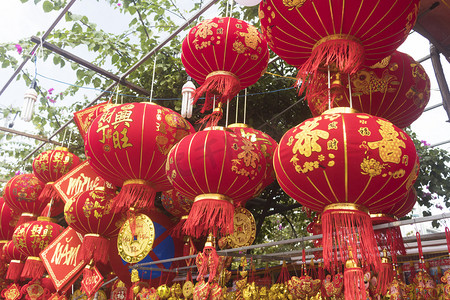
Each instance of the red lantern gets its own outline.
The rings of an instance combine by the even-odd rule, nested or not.
[[[430,98],[430,80],[423,67],[407,54],[395,50],[395,52],[376,64],[369,67],[362,68],[350,77],[352,98],[352,107],[361,112],[366,113],[387,119],[399,128],[403,128],[408,126],[420,116],[424,110]],[[333,77],[332,91],[333,91],[331,107],[350,107],[348,83],[348,77],[338,74]],[[328,105],[327,90],[327,85],[324,83],[316,87],[310,87],[324,91],[321,95],[317,92],[311,92],[318,96],[308,99],[309,106],[314,116],[318,115],[325,110]],[[335,76],[340,76],[338,80]]]
[[[165,210],[173,216],[177,218],[181,218],[188,215],[192,205],[193,201],[185,197],[175,190],[171,190],[162,192],[161,197],[161,202]]]
[[[321,116],[307,120],[288,131],[281,140],[274,156],[274,168],[280,185],[286,193],[306,207],[318,212],[322,212],[323,250],[325,266],[331,270],[331,263],[340,260],[343,264],[348,258],[348,249],[352,250],[356,257],[361,256],[366,263],[377,269],[380,263],[379,255],[368,211],[374,211],[394,205],[397,201],[401,200],[414,183],[418,173],[418,159],[414,144],[407,134],[384,119],[360,113],[349,113],[340,107],[326,112]],[[333,250],[333,245],[339,248],[340,257]]]
[[[50,150],[40,153],[34,160],[32,165],[34,173],[38,179],[46,184],[40,196],[47,202],[51,201],[52,198],[54,202],[50,204],[51,215],[55,216],[63,212],[64,205],[58,193],[52,184],[61,177],[80,164],[81,160],[75,155],[69,152],[67,147],[58,147],[54,150]]]
[[[85,142],[85,151],[90,164],[99,175],[118,186],[122,186],[122,190],[112,204],[116,209],[123,210],[133,206],[138,209],[147,208],[154,205],[155,192],[171,189],[170,183],[166,177],[164,167],[167,155],[171,148],[181,139],[194,131],[192,126],[178,114],[169,109],[150,103],[130,103],[113,107],[95,119],[88,131]]]
[[[17,249],[12,240],[6,243],[3,247],[3,252],[9,261],[9,265],[8,270],[5,278],[14,281],[18,281],[22,272],[24,265],[25,260],[28,259],[26,255]]]
[[[261,191],[263,177],[265,173],[266,163],[263,154],[249,141],[222,127],[213,127],[184,138],[170,151],[166,168],[167,174],[172,183],[174,188],[184,196],[194,200],[189,216],[184,226],[185,234],[196,237],[207,234],[211,231],[217,232],[218,227],[225,234],[231,234],[233,230],[233,217],[234,209],[233,204],[242,205]]]
[[[125,219],[121,213],[116,213],[111,208],[111,204],[113,199],[117,193],[98,188],[95,190],[82,192],[72,197],[70,201],[66,203],[64,211],[66,221],[68,225],[80,233],[84,235],[83,243],[80,250],[80,258],[88,262],[93,258],[95,262],[99,262],[106,265],[108,261],[109,238],[116,237]]]
[[[314,82],[314,78],[318,71],[328,66],[346,74],[354,73],[364,62],[368,65],[374,64],[390,54],[406,39],[416,20],[419,6],[419,0],[404,0],[385,3],[385,1],[362,1],[358,0],[336,1],[303,0],[297,1],[273,0],[262,1],[259,10],[262,32],[266,37],[270,48],[286,62],[300,68],[299,75],[304,82],[310,73],[312,73],[308,80]]]
[[[12,236],[17,222],[19,217],[19,215],[8,206],[3,197],[0,197],[0,250],[2,249],[3,245],[7,243],[7,241],[12,239]]]
[[[264,176],[263,185],[263,189],[273,182],[275,178],[275,174],[273,168],[273,157],[275,150],[278,145],[276,141],[271,137],[267,134],[263,132],[253,128],[246,124],[239,123],[235,123],[228,126],[232,131],[241,136],[248,139],[258,147],[263,154],[266,159],[267,164],[266,173]]]
[[[45,185],[33,174],[21,174],[15,176],[9,180],[4,189],[4,199],[8,206],[15,211],[22,214],[21,220],[18,221],[18,224],[25,222],[27,217],[30,220],[35,219],[44,209],[47,204],[49,199],[46,200],[39,197]]]
[[[38,220],[19,225],[15,230],[13,236],[13,241],[18,250],[20,251],[28,257],[21,275],[22,278],[31,278],[33,279],[41,277],[45,272],[45,268],[39,256],[40,252],[47,247],[49,243],[55,239],[64,229],[62,226],[52,222],[50,218],[42,217],[38,217]]]
[[[182,61],[187,73],[200,84],[195,93],[194,103],[206,92],[205,104],[200,112],[211,109],[213,105],[213,97],[217,103],[225,103],[232,99],[239,91],[254,84],[265,72],[269,58],[269,53],[266,40],[256,28],[239,19],[227,17],[218,17],[202,22],[190,30],[182,45]]]

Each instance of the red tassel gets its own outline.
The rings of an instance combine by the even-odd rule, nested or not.
[[[375,230],[375,234],[376,240],[379,246],[383,248],[387,248],[387,249],[392,256],[394,252],[401,255],[406,255],[406,250],[400,228],[398,227],[392,227],[388,228]],[[386,215],[376,215],[371,218],[373,225],[375,225],[393,222],[398,220],[393,217]]]
[[[445,231],[446,236],[448,251],[450,255],[450,229],[447,227],[446,226]]]
[[[156,193],[155,189],[143,180],[133,179],[125,182],[119,194],[112,200],[111,208],[118,212],[127,211],[131,206],[138,210],[147,209],[154,207],[154,202]]]
[[[385,249],[384,248],[383,253],[384,255],[382,259],[381,268],[380,272],[378,273],[377,288],[377,293],[380,294],[384,295],[387,293],[387,289],[393,280],[393,268],[387,256],[387,250]]]
[[[85,261],[89,262],[92,258],[95,263],[100,263],[104,265],[108,264],[108,253],[110,243],[108,239],[97,234],[85,234],[82,245],[80,251],[80,258]]]
[[[207,241],[203,250],[202,255],[199,254],[197,257],[201,259],[198,270],[198,274],[197,281],[202,280],[207,274],[209,269],[209,277],[208,282],[213,282],[216,276],[220,258],[219,257],[214,246],[212,245],[208,245]]]
[[[279,276],[277,280],[277,283],[285,283],[289,281],[291,276],[290,275],[287,267],[286,262],[283,262],[283,263]]]
[[[328,205],[322,213],[323,253],[325,268],[331,271],[333,264],[337,265],[338,261],[344,263],[348,258],[347,248],[351,248],[356,256],[360,255],[363,261],[370,266],[373,271],[379,272],[381,262],[377,244],[374,236],[374,232],[369,214],[365,212],[363,207],[354,204],[346,203]]]
[[[189,216],[184,225],[183,229],[185,234],[197,238],[212,231],[216,237],[219,230],[222,235],[232,234],[234,229],[233,216],[234,218],[234,208],[231,199],[223,195],[223,199],[213,199],[206,194],[196,197],[189,214]]]
[[[219,103],[219,107],[215,108],[213,112],[210,114],[201,119],[196,122],[198,124],[205,124],[206,122],[206,126],[204,127],[208,127],[217,126],[218,122],[223,118],[223,111],[221,107],[221,103]]]
[[[35,221],[37,220],[37,216],[31,213],[22,213],[18,220],[16,224],[16,228],[20,225],[25,223]]]
[[[185,224],[188,217],[189,216],[185,216],[181,217],[177,224],[172,228],[170,232],[171,232],[170,235],[175,237],[177,238],[181,238],[184,236],[183,231],[184,224]],[[190,254],[187,254],[183,256],[186,256]]]
[[[345,300],[356,300],[365,299],[365,289],[364,276],[362,268],[358,267],[356,262],[353,258],[350,251],[349,258],[346,263],[344,274],[344,278]]]
[[[43,202],[47,202],[52,198],[56,200],[60,199],[60,197],[55,187],[53,182],[48,182],[44,187],[40,195],[39,196],[39,200]]]
[[[6,279],[11,280],[15,282],[19,281],[21,277],[21,273],[22,273],[24,267],[24,263],[19,260],[11,260],[6,274]]]
[[[41,259],[38,257],[29,256],[26,261],[23,270],[21,274],[21,278],[25,279],[26,278],[36,279],[42,277],[45,272],[46,271],[43,263]]]
[[[199,87],[195,91],[193,104],[196,104],[199,99],[202,95],[206,93],[205,98],[205,102],[202,108],[201,113],[203,113],[207,110],[212,109],[213,101],[215,95],[217,101],[222,103],[226,103],[239,93],[241,89],[239,78],[230,72],[222,71],[217,71],[209,74],[206,79],[204,83]]]

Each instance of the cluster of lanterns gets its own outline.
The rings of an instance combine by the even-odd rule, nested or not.
[[[100,285],[94,284],[99,269],[112,269],[124,283],[111,288],[117,297],[160,297],[155,299],[222,299],[228,295],[224,286],[229,260],[217,255],[215,242],[225,247],[224,239],[235,233],[235,211],[242,209],[247,201],[259,195],[275,178],[288,195],[320,216],[310,231],[323,234],[323,239],[315,246],[322,246],[324,267],[320,281],[307,275],[289,278],[263,291],[244,277],[238,284],[242,299],[286,299],[287,295],[294,299],[326,299],[361,299],[366,297],[366,278],[362,268],[379,277],[376,293],[395,297],[394,287],[403,286],[385,255],[380,257],[379,244],[394,258],[405,251],[398,228],[374,232],[372,225],[393,221],[406,215],[414,205],[416,196],[413,185],[418,175],[419,159],[412,140],[402,129],[419,117],[428,101],[430,82],[423,68],[409,56],[395,50],[406,38],[417,18],[418,0],[395,1],[387,5],[378,1],[296,1],[264,0],[259,8],[262,32],[243,21],[228,16],[204,21],[192,28],[183,42],[181,58],[187,72],[200,86],[196,89],[191,83],[184,86],[182,115],[153,103],[102,104],[90,110],[90,117],[77,124],[85,142],[85,153],[89,165],[109,186],[87,186],[64,201],[54,184],[81,164],[81,160],[66,149],[49,150],[38,155],[33,162],[33,173],[14,176],[6,185],[1,206],[1,228],[3,252],[10,261],[6,278],[15,282],[25,278],[39,280],[47,270],[38,255],[65,230],[50,218],[63,212],[67,225],[84,237],[77,257],[85,264],[83,287],[88,296],[99,290]],[[268,135],[245,124],[235,124],[225,127],[216,126],[222,117],[222,107],[243,89],[254,84],[265,72],[269,59],[269,48],[286,62],[299,68],[300,91],[307,90],[307,99],[314,116],[287,131],[278,144]],[[198,283],[182,289],[180,285],[167,286],[160,271],[136,270],[132,264],[164,259],[193,253],[193,240],[207,237],[207,241],[196,261],[199,271]],[[202,120],[208,127],[198,132],[183,116],[192,116],[191,101],[197,102],[205,95],[202,111],[213,110]],[[155,208],[155,196],[160,192],[162,205],[176,220],[177,226]],[[159,289],[142,286],[140,279],[147,279]],[[170,262],[157,267],[172,268]],[[429,275],[421,269],[421,279]],[[55,289],[48,288],[46,293],[56,293]],[[185,247],[180,240],[184,235]]]

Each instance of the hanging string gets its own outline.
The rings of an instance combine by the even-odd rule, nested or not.
[[[348,80],[349,92],[349,96],[350,108],[353,108],[352,97],[351,83],[350,78],[350,74],[348,74]]]
[[[445,227],[445,232],[446,236],[447,244],[449,255],[450,257],[450,231],[448,227]]]
[[[418,232],[416,232],[417,243],[418,247],[419,257],[419,266],[423,271],[424,269],[424,259],[422,246],[420,233]]]
[[[328,109],[331,109],[331,78],[330,67],[328,64],[327,68],[328,66]]]
[[[153,68],[152,81],[150,95],[150,103],[152,102],[153,96],[153,92],[155,77],[156,63],[157,57],[155,53],[154,64]]]
[[[73,131],[71,130],[70,129],[69,140],[68,138],[67,148],[69,148],[70,147],[71,139]]]
[[[236,107],[235,122],[236,123],[238,122],[238,118],[239,102],[239,93],[237,94]]]
[[[235,1],[231,0],[230,9],[230,13],[229,17],[232,17],[232,13],[234,6],[233,8],[234,4],[234,2]]]
[[[227,105],[226,118],[226,122],[225,127],[228,127],[229,111],[229,105],[230,101],[227,101]]]
[[[67,127],[64,131],[63,139],[62,140],[62,144],[61,142],[62,145],[60,146],[64,147],[64,144],[67,131]]]
[[[115,104],[119,104],[118,102],[118,98],[120,90],[120,81],[119,81],[116,86],[115,93]],[[121,104],[123,104],[122,102]]]
[[[244,97],[244,114],[243,123],[246,124],[246,118],[247,102],[247,88],[245,88]]]

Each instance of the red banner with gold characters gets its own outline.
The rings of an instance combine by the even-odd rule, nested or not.
[[[87,160],[68,173],[55,182],[54,186],[60,195],[64,202],[66,202],[73,196],[81,192],[92,190],[96,187],[101,187],[103,186],[107,189],[115,190],[116,188],[109,182],[105,180],[94,171]]]
[[[102,114],[107,110],[116,105],[106,102],[104,102],[84,109],[80,111],[75,112],[73,117],[76,124],[83,139],[84,139],[85,136],[92,122],[98,115]]]
[[[59,291],[75,278],[77,278],[81,273],[86,263],[80,259],[78,253],[82,243],[82,236],[72,228],[68,227],[46,248],[39,254],[49,275],[56,289]]]

